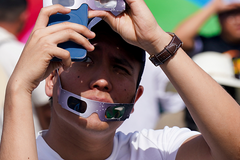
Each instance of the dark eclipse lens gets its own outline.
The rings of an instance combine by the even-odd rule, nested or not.
[[[107,108],[106,112],[105,113],[106,118],[109,119],[121,118],[123,115],[125,111],[125,107],[121,106],[114,106],[116,107],[111,107]]]
[[[69,108],[70,108],[80,113],[84,113],[86,111],[87,107],[87,106],[86,102],[83,101],[78,99],[71,96],[68,98],[68,99],[67,103]]]

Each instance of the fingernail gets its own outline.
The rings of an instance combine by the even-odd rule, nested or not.
[[[92,30],[91,33],[94,37],[95,35],[95,34]]]
[[[91,44],[92,49],[94,50],[95,48],[95,46]]]

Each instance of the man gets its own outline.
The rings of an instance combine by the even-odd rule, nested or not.
[[[240,21],[239,19],[240,15],[240,3],[236,3],[227,4],[222,0],[212,0],[203,8],[183,21],[180,25],[176,27],[175,32],[182,40],[184,44],[183,49],[188,52],[191,57],[196,54],[207,51],[215,51],[221,53],[225,52],[229,50],[240,50],[240,31],[239,27]],[[215,15],[218,15],[219,20],[220,24],[221,30],[220,34],[212,37],[206,37],[198,35],[201,28],[207,21],[211,17]]]
[[[143,49],[149,53],[154,64],[159,65],[168,76],[184,100],[200,128],[202,135],[197,132],[193,132],[187,129],[171,128],[166,128],[157,131],[147,130],[126,135],[119,133],[115,135],[115,131],[122,121],[111,121],[115,120],[123,120],[128,117],[128,109],[141,95],[144,90],[141,86],[137,87],[142,65],[142,61],[138,57],[142,57],[139,51],[129,53],[123,46],[123,41],[110,35],[103,36],[107,32],[95,31],[96,35],[85,27],[77,24],[69,23],[63,23],[46,27],[50,15],[57,13],[69,14],[70,10],[59,5],[50,6],[42,9],[30,38],[14,71],[8,84],[5,105],[5,117],[3,134],[0,153],[0,159],[37,159],[37,157],[45,159],[148,159],[207,159],[239,159],[239,127],[240,109],[237,103],[209,76],[190,59],[180,47],[182,42],[174,35],[164,32],[158,24],[143,0],[125,0],[128,5],[127,10],[117,17],[106,11],[89,11],[89,18],[101,17],[127,42]],[[31,93],[41,80],[47,77],[46,84],[46,94],[52,97],[52,117],[49,130],[40,136],[43,145],[42,149],[49,151],[46,158],[38,148],[38,156],[31,113]],[[80,44],[88,51],[88,57],[82,62],[71,62],[69,52],[58,47],[57,44],[70,40]],[[61,58],[62,62],[51,62],[52,57]],[[208,110],[212,114],[206,114],[204,110]],[[155,59],[154,54],[162,60]]]
[[[27,0],[0,0],[0,65],[4,70],[7,76],[10,77],[19,58],[24,47],[24,44],[18,41],[16,37],[22,30],[28,17],[27,4]],[[44,109],[49,107],[48,97],[44,95],[44,83],[41,83],[38,88],[34,91],[33,95],[33,99],[34,111],[34,115],[36,131],[38,131],[42,129],[46,129],[48,126],[48,122],[42,118],[42,113],[47,109]],[[2,117],[1,119],[1,127],[2,125]]]
[[[199,53],[211,51],[222,53],[227,52],[231,50],[240,50],[240,27],[239,29],[240,21],[240,3],[236,3],[236,1],[232,1],[230,0],[228,4],[223,0],[211,0],[206,6],[183,21],[180,25],[176,27],[175,32],[180,38],[184,44],[183,48],[188,54],[191,57]],[[212,37],[207,37],[199,35],[199,31],[203,25],[207,22],[208,19],[214,15],[218,15],[219,23],[221,28],[221,32],[219,34]],[[187,109],[185,110],[186,116],[186,122],[188,127],[193,130],[197,130],[197,127]],[[234,99],[238,99],[237,94],[236,88],[227,86],[226,85],[222,85],[227,91]]]
[[[1,56],[0,60],[1,64],[5,70],[5,71],[9,77],[14,69],[15,66],[21,54],[24,44],[20,43],[15,37],[19,34],[23,27],[26,21],[28,16],[27,9],[27,4],[26,0],[12,0],[8,1],[2,0],[0,2],[0,35],[1,33],[0,40],[0,46]]]

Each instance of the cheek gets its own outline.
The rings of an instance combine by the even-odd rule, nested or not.
[[[61,79],[65,79],[64,80],[64,81],[62,80],[62,87],[66,90],[71,91],[73,93],[78,94],[83,91],[84,91],[88,88],[88,84],[86,82],[88,81],[83,77],[85,76],[76,75],[72,75],[74,76],[67,76]]]
[[[133,102],[135,95],[136,89],[135,85],[137,84],[133,83],[129,83],[129,82],[128,80],[125,84],[125,82],[121,82],[117,85],[116,90],[119,90],[114,93],[117,93],[117,95],[115,95],[115,97],[117,100],[117,102],[124,103],[129,103]]]

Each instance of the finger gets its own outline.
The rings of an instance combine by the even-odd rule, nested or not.
[[[44,55],[45,54],[47,54],[48,60],[49,62],[52,58],[56,57],[62,60],[59,64],[59,62],[51,62],[51,66],[55,66],[56,67],[52,68],[50,72],[55,69],[59,67],[61,66],[59,65],[61,65],[67,68],[71,66],[71,59],[69,51],[66,50],[55,46],[49,45],[50,46],[46,46],[45,51]]]
[[[56,4],[57,5],[53,5],[46,7],[42,8],[37,19],[35,26],[33,30],[40,29],[38,28],[43,28],[47,26],[49,19],[50,16],[54,14],[59,13],[65,14],[70,13],[71,9],[63,7],[62,5]]]
[[[65,29],[67,30],[62,30],[58,32],[53,33],[53,34],[43,37],[39,40],[40,42],[40,44],[49,44],[55,46],[57,46],[57,44],[62,43],[68,41],[72,41],[82,46],[87,50],[89,51],[93,51],[94,50],[94,46],[89,42],[87,38],[82,35],[71,29]]]
[[[116,21],[116,17],[110,12],[109,11],[97,10],[90,10],[88,16],[88,18],[100,17],[101,18],[105,21],[111,26],[112,26],[112,30],[113,29],[116,27],[116,23],[113,23]]]
[[[91,31],[85,26],[79,24],[68,22],[65,22],[61,23],[49,26],[44,29],[37,30],[34,32],[38,32],[36,34],[42,37],[58,32],[62,30],[65,30],[70,29],[75,31],[89,39],[91,39],[95,37],[95,33]]]
[[[57,48],[54,53],[53,56],[58,58],[62,60],[61,63],[62,61],[61,65],[64,69],[64,70],[68,69],[71,65],[72,60],[71,62],[71,60],[70,53],[67,51],[61,48]],[[56,66],[54,69],[56,69],[56,67],[58,68],[60,66]],[[53,61],[52,63],[54,63]]]

